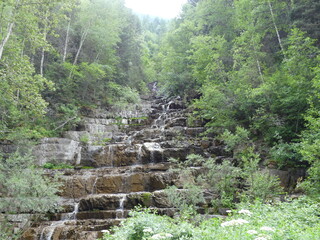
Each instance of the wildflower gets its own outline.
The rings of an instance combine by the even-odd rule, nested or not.
[[[164,239],[173,237],[174,236],[169,233],[158,233],[160,234],[156,234],[151,237],[151,239]]]
[[[264,226],[259,229],[265,231],[270,231],[274,232],[275,230],[273,228],[266,226]]]
[[[144,229],[143,232],[146,233],[152,233],[153,232],[152,228],[148,227]]]
[[[250,210],[243,209],[238,212],[238,213],[250,216],[252,215],[252,212],[248,211]]]
[[[109,234],[111,233],[107,230],[101,230],[102,233],[106,233]]]
[[[226,213],[232,213],[232,211],[230,210],[226,210]]]
[[[242,219],[236,219],[234,220],[228,221],[221,224],[222,227],[229,226],[233,226],[245,224],[246,223],[250,223],[246,220]]]
[[[252,235],[259,233],[255,230],[248,230],[247,233],[251,235]]]

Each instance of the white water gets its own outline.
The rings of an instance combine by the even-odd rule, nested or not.
[[[96,192],[96,186],[98,178],[99,177],[96,177],[92,187],[92,191],[91,194],[95,194]]]
[[[41,233],[40,240],[52,240],[52,237],[56,228],[59,226],[60,226],[64,225],[65,221],[58,221],[60,222],[55,222],[51,224],[51,225],[44,228],[43,229]]]
[[[116,211],[116,219],[119,219],[124,218],[124,203],[126,199],[127,195],[123,195],[119,202],[119,207]]]
[[[137,164],[142,164],[142,149],[143,145],[141,144],[137,145],[139,146],[137,154]]]
[[[108,145],[109,149],[108,152],[108,156],[107,154],[108,158],[109,160],[110,158],[111,166],[112,167],[114,167],[114,146],[112,145]]]
[[[79,203],[75,203],[74,207],[74,211],[70,213],[68,213],[64,215],[62,215],[61,220],[61,222],[64,222],[70,220],[76,220],[76,217],[79,210]]]

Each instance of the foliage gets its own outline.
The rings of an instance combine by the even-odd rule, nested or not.
[[[142,36],[139,19],[126,8],[122,0],[113,1],[109,0],[82,1],[70,0],[62,1],[58,0],[10,1],[0,3],[1,10],[0,59],[1,96],[0,103],[1,116],[0,133],[2,139],[16,140],[22,137],[35,139],[47,136],[55,136],[73,127],[79,120],[79,110],[84,106],[109,106],[118,103],[122,107],[129,102],[138,102],[137,90],[142,91],[146,90],[143,64],[141,60]]]
[[[270,156],[272,160],[273,161],[274,161],[279,169],[281,169],[285,167],[291,167],[298,166],[299,161],[303,167],[303,163],[301,160],[301,156],[298,152],[299,148],[299,144],[295,143],[285,143],[281,140],[280,142],[271,148]]]
[[[182,189],[179,189],[175,186],[171,186],[166,190],[170,203],[181,211],[182,214],[186,213],[191,215],[196,213],[196,205],[205,205],[204,192],[211,194],[211,204],[216,210],[222,207],[233,208],[238,200],[252,202],[258,199],[263,202],[272,199],[282,192],[279,180],[273,176],[266,170],[262,170],[258,167],[261,160],[259,154],[255,153],[252,147],[243,150],[239,156],[241,160],[237,166],[229,160],[225,159],[221,163],[217,163],[213,158],[206,159],[199,155],[190,154],[184,162],[174,159],[169,160],[177,165],[170,170],[179,175],[179,180],[182,184]],[[197,172],[194,167],[200,168],[202,170]]]
[[[311,166],[308,171],[308,177],[306,181],[302,183],[302,186],[308,194],[314,197],[319,197],[320,191],[320,159],[319,152],[320,134],[319,130],[320,124],[319,107],[318,103],[320,95],[317,90],[315,96],[316,97],[309,101],[311,106],[308,112],[305,116],[307,123],[307,128],[302,134],[301,138],[301,142],[299,150],[304,160],[308,162]],[[314,68],[315,76],[313,80],[313,86],[319,91],[320,86],[320,69],[319,65]],[[318,55],[318,61],[320,58]]]
[[[259,170],[259,164],[261,161],[259,154],[254,152],[253,148],[249,148],[246,152],[242,154],[241,158],[243,167],[242,166],[243,171],[241,176],[245,181],[245,185],[244,190],[241,195],[242,199],[248,201],[253,201],[258,199],[264,202],[271,200],[282,192],[279,179],[269,174],[268,170]]]
[[[29,137],[39,137],[36,135],[41,135],[41,131],[36,131],[41,128],[41,126],[37,126],[42,117],[44,116],[46,108],[48,104],[41,96],[42,91],[47,87],[52,87],[52,82],[48,81],[40,76],[35,74],[35,70],[27,57],[21,57],[14,53],[13,53],[10,58],[4,57],[1,63],[0,76],[1,82],[2,82],[0,90],[1,97],[0,101],[1,117],[2,124],[1,125],[1,131],[2,137],[6,137],[12,139],[15,134],[19,134],[19,132],[30,132]]]
[[[306,198],[285,202],[279,202],[271,204],[265,204],[260,202],[256,202],[252,204],[241,204],[237,205],[237,209],[231,211],[226,218],[212,218],[208,220],[204,219],[199,225],[187,223],[182,219],[178,219],[174,220],[167,217],[158,216],[147,210],[140,212],[132,211],[132,217],[124,221],[120,227],[115,227],[110,233],[106,233],[103,239],[117,239],[121,240],[130,239],[140,240],[145,239],[178,239],[183,240],[191,239],[195,240],[212,239],[242,239],[246,240],[257,239],[289,239],[296,240],[300,239],[313,240],[318,239],[320,226],[318,217],[319,213],[319,203]],[[163,235],[167,234],[166,237],[161,238],[159,234]]]
[[[234,157],[239,157],[240,154],[251,145],[252,145],[252,142],[249,137],[250,132],[242,127],[237,126],[234,134],[227,129],[218,137],[227,145],[225,147],[227,151],[231,151],[232,152]]]
[[[120,227],[116,227],[112,229],[113,234],[105,234],[102,240],[113,239],[128,239],[132,240],[153,239],[191,239],[192,233],[192,225],[188,223],[184,222],[178,225],[176,221],[166,216],[159,216],[147,209],[145,210],[138,209],[130,213],[131,217],[125,220]]]
[[[135,104],[140,102],[140,98],[138,92],[135,90],[129,87],[122,86],[113,82],[109,82],[107,86],[109,93],[110,93],[109,104],[114,106],[116,108],[120,108],[120,109],[124,108],[130,104]]]
[[[2,158],[0,162],[0,180],[1,184],[0,197],[1,195],[0,208],[2,213],[11,214],[32,213],[45,213],[49,211],[53,211],[56,209],[58,197],[56,194],[60,185],[55,178],[50,178],[46,176],[44,171],[36,167],[34,158],[29,154],[21,154],[18,151],[7,158]],[[1,229],[1,235],[3,230],[5,229]],[[12,234],[9,231],[8,234]]]

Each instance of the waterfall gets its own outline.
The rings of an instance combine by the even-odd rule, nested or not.
[[[141,144],[137,145],[139,146],[137,154],[137,164],[142,164],[142,149],[143,145]]]
[[[96,177],[92,187],[92,190],[91,194],[95,194],[96,192],[96,186],[98,179],[98,177]]]
[[[123,195],[121,199],[119,201],[119,207],[116,211],[116,219],[119,219],[124,218],[124,203],[126,199],[126,195]]]
[[[64,222],[70,220],[75,220],[77,219],[76,216],[78,212],[79,208],[79,203],[75,203],[74,207],[74,211],[70,213],[65,214],[61,216],[61,221]]]
[[[55,222],[51,224],[51,225],[44,228],[43,229],[41,233],[40,240],[52,240],[52,237],[56,228],[59,226],[65,225],[64,224],[65,221],[58,221],[60,222]]]
[[[107,157],[108,155],[108,159],[110,159],[111,167],[114,167],[114,146],[112,145],[107,146],[109,147],[108,153]]]

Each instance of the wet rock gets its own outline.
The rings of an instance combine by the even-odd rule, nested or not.
[[[101,178],[98,178],[96,185],[96,193],[110,193],[123,192],[123,177],[119,176],[105,176]]]
[[[96,178],[93,176],[89,177],[73,176],[68,178],[64,178],[64,183],[61,190],[60,195],[60,196],[64,197],[73,198],[78,198],[86,196],[94,191],[94,185],[93,187]]]
[[[120,200],[126,196],[127,195],[121,194],[108,194],[104,195],[93,195],[87,198],[83,199],[80,200],[79,209],[80,212],[83,211],[106,210],[115,210],[119,208],[120,204]],[[126,206],[126,202],[125,201],[124,206]]]

